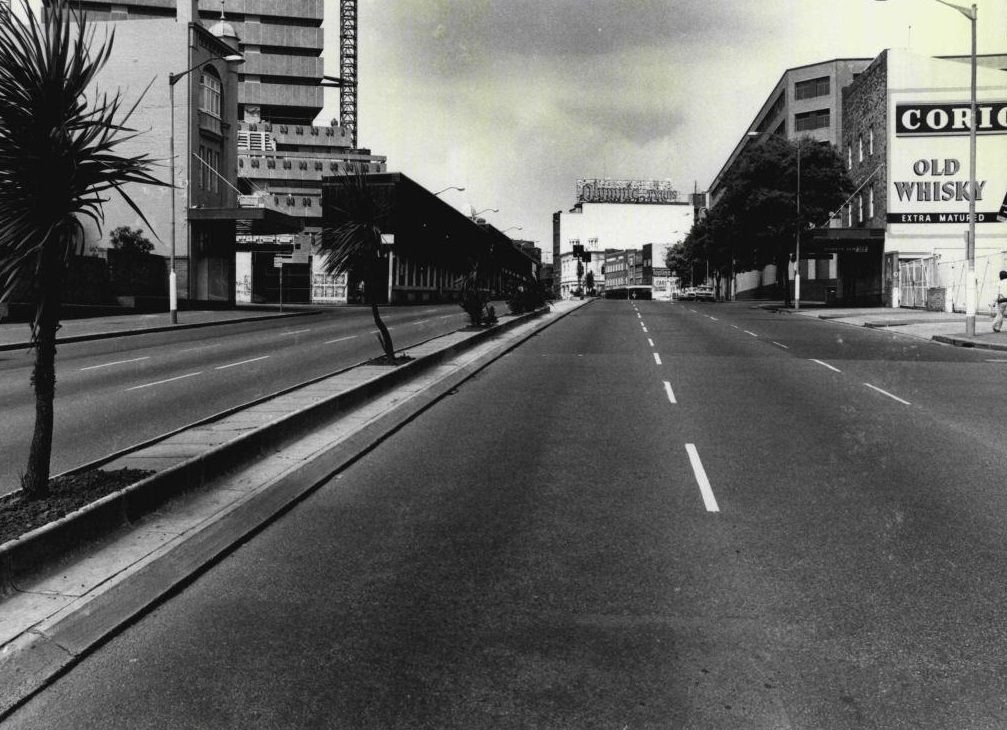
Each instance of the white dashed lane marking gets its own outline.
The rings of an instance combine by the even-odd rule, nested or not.
[[[238,366],[248,364],[266,359],[270,357],[269,355],[259,357],[243,361],[216,367],[215,370],[220,370]]]
[[[829,364],[817,359],[810,359],[810,361],[816,363],[825,367],[835,372],[842,372],[839,369]]]
[[[911,405],[911,403],[880,388],[869,383],[864,383],[865,386],[874,390],[896,401],[905,405]]]
[[[671,385],[669,381],[664,381],[664,385],[667,396],[671,404],[677,404],[677,401]]]
[[[154,382],[132,387],[126,389],[127,392],[135,390],[142,389],[183,379],[193,377],[202,374],[202,371],[201,371]]]
[[[719,512],[719,507],[716,500],[708,478],[699,456],[698,451],[694,444],[686,444],[686,449],[698,484],[702,495],[706,510],[710,512]]]
[[[776,345],[784,349],[789,349],[789,347],[781,343],[772,340],[772,344]]]
[[[80,369],[80,371],[84,371],[124,364],[143,361],[151,358],[148,356],[131,359],[107,363],[99,365],[85,367]]]
[[[659,354],[655,352],[653,355],[655,362],[657,365],[661,365],[662,363],[661,359]]]

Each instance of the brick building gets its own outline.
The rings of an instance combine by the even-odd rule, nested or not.
[[[822,232],[812,246],[839,254],[838,296],[843,301],[915,306],[926,306],[929,290],[943,289],[946,309],[964,309],[965,233],[968,227],[969,171],[968,128],[970,69],[960,58],[931,58],[893,49],[882,52],[843,94],[843,134],[839,148],[857,190],[840,214],[840,226]],[[977,93],[978,111],[976,187],[976,252],[980,297],[996,288],[996,273],[1004,266],[1007,226],[995,218],[1007,192],[1007,170],[1002,162],[1007,156],[1007,73],[998,69],[1007,66],[1007,56],[992,55],[979,58]],[[928,282],[910,281],[905,278],[914,272],[925,272]],[[907,262],[928,261],[928,266],[907,266]]]

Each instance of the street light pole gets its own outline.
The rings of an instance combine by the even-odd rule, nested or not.
[[[801,204],[801,167],[802,139],[798,137],[796,154],[797,158],[796,163],[797,182],[796,185],[796,210],[797,218],[795,250],[795,274],[794,305],[795,311],[800,309],[800,283],[801,279],[800,266],[800,241],[802,225],[800,220]]]

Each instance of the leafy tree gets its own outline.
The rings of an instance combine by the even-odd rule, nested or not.
[[[154,245],[143,234],[142,229],[133,229],[126,226],[121,226],[112,230],[110,234],[110,242],[113,249],[120,251],[126,255],[147,255],[153,252]]]
[[[353,167],[337,177],[337,194],[325,212],[326,221],[332,221],[334,225],[324,227],[318,245],[324,259],[323,265],[329,275],[352,272],[360,278],[364,285],[364,298],[371,308],[372,315],[386,360],[390,363],[398,362],[390,333],[381,318],[378,306],[379,294],[387,276],[387,261],[383,254],[381,237],[382,227],[387,224],[390,207],[384,194],[369,181],[366,175]]]
[[[84,248],[83,218],[91,219],[100,229],[105,196],[114,189],[142,218],[146,220],[123,186],[129,183],[167,185],[150,175],[151,159],[145,154],[130,156],[118,154],[118,146],[136,136],[126,125],[134,108],[124,112],[120,93],[88,101],[86,94],[109,57],[114,35],[97,45],[85,17],[72,12],[65,0],[49,2],[42,20],[35,18],[25,0],[22,15],[9,14],[0,25],[0,302],[9,299],[16,289],[28,290],[34,313],[31,322],[31,342],[35,352],[32,378],[36,417],[26,470],[21,479],[22,495],[28,499],[44,498],[48,494],[54,413],[56,334],[59,327],[63,290],[73,257]]]
[[[789,305],[788,265],[799,231],[803,236],[813,226],[823,224],[846,199],[854,187],[847,174],[842,159],[832,146],[809,138],[802,138],[793,143],[778,135],[772,135],[750,145],[725,178],[725,191],[697,232],[696,239],[712,251],[717,270],[722,271],[726,253],[738,262],[738,270],[749,270],[775,263],[782,296]],[[798,215],[798,156],[800,156],[800,211]]]

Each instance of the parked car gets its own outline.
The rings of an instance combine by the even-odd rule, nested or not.
[[[680,291],[679,295],[679,299],[684,300],[694,300],[696,297],[696,291],[695,287],[686,287]]]
[[[713,286],[700,286],[695,288],[694,298],[698,301],[716,301],[715,292]]]

